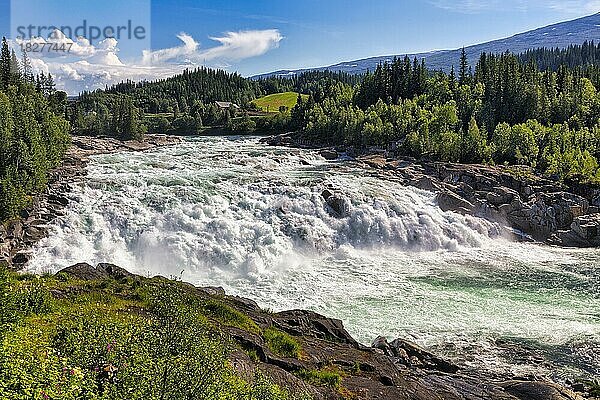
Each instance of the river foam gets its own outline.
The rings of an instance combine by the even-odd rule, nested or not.
[[[326,162],[315,152],[265,147],[255,139],[202,138],[147,153],[95,156],[88,167],[88,180],[73,191],[66,215],[55,223],[49,238],[41,242],[28,269],[35,272],[53,272],[77,262],[111,262],[143,275],[177,276],[195,284],[223,286],[229,293],[249,297],[272,309],[307,308],[344,320],[350,332],[366,343],[379,334],[411,338],[475,368],[484,364],[511,371],[592,370],[593,355],[585,348],[597,345],[600,334],[599,256],[596,252],[563,250],[508,242],[498,236],[498,227],[488,221],[441,210],[436,204],[434,194],[374,177],[351,163]],[[513,359],[513,343],[527,346],[548,359],[548,365]],[[325,188],[333,192],[347,204],[343,217],[330,208],[322,193]],[[581,363],[560,361],[580,352]]]

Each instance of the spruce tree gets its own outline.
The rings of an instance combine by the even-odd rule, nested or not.
[[[468,83],[469,65],[467,56],[465,48],[463,46],[461,53],[460,63],[459,78],[459,83],[460,85],[464,85]]]
[[[7,90],[11,80],[11,55],[7,41],[5,37],[3,37],[2,42],[0,53],[0,82],[3,90]]]

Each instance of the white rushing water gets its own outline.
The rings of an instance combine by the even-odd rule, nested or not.
[[[516,373],[546,373],[559,376],[599,373],[600,311],[600,256],[596,250],[570,250],[511,243],[497,236],[498,227],[488,221],[439,210],[433,194],[378,178],[350,162],[327,162],[314,152],[262,146],[256,139],[200,138],[147,153],[125,153],[93,157],[88,178],[73,194],[66,215],[55,223],[51,236],[39,244],[28,270],[40,273],[53,272],[78,262],[111,262],[143,275],[177,276],[197,285],[222,286],[231,294],[252,298],[264,307],[279,310],[295,308],[309,309],[343,320],[349,331],[366,344],[379,335],[409,338],[467,366],[491,368]],[[326,188],[347,198],[348,212],[342,219],[329,208],[321,194]]]

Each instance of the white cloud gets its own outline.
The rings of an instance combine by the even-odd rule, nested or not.
[[[175,47],[153,51],[144,51],[143,56],[143,63],[147,65],[163,63],[169,61],[178,60],[184,57],[189,57],[196,54],[199,44],[189,35],[183,32],[176,36],[184,43],[182,45]]]
[[[144,64],[148,65],[167,62],[202,63],[210,61],[218,60],[222,62],[237,61],[262,55],[271,50],[278,47],[283,37],[278,30],[273,29],[269,30],[260,30],[233,32],[227,32],[223,37],[211,37],[210,39],[219,43],[221,45],[203,50],[198,43],[189,35],[183,32],[177,36],[183,43],[179,46],[155,51],[145,51],[143,58]]]
[[[210,39],[221,43],[221,45],[207,50],[199,54],[200,57],[209,60],[219,59],[231,61],[238,61],[242,59],[254,57],[261,55],[273,49],[278,47],[283,38],[279,31],[274,30],[251,31],[229,32],[223,37],[214,37]]]
[[[113,38],[104,39],[95,46],[90,44],[88,40],[81,38],[74,42],[59,31],[54,32],[49,38],[34,38],[27,41],[16,41],[17,46],[29,43],[48,44],[52,43],[70,45],[71,51],[29,52],[32,66],[36,72],[52,73],[58,89],[67,91],[71,95],[86,90],[93,90],[126,80],[152,80],[165,78],[181,72],[186,68],[202,65],[221,68],[229,67],[230,63],[262,55],[278,46],[283,37],[278,30],[255,31],[228,32],[222,37],[210,38],[220,44],[211,48],[201,49],[199,44],[190,34],[182,33],[176,36],[183,42],[180,46],[153,51],[145,51],[136,59],[125,62],[120,59],[118,41]]]

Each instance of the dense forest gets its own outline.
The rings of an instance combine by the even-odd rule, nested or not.
[[[556,71],[559,67],[564,66],[571,68],[586,66],[594,66],[600,59],[600,44],[596,45],[593,41],[587,41],[580,45],[572,45],[567,48],[555,48],[551,49],[545,48],[541,48],[530,50],[519,55],[521,62],[527,63],[530,61],[534,61],[541,71],[550,69]]]
[[[291,127],[301,131],[306,139],[315,143],[366,148],[372,146],[395,149],[398,154],[443,161],[469,163],[522,164],[534,167],[545,175],[559,179],[569,178],[597,182],[600,178],[598,159],[600,155],[600,105],[598,67],[584,64],[571,68],[562,64],[554,69],[540,70],[533,59],[525,63],[520,56],[509,54],[482,54],[475,68],[469,65],[464,51],[457,72],[453,69],[449,74],[429,71],[423,62],[406,58],[380,65],[373,73],[368,73],[358,87],[337,82],[318,91],[330,94],[321,99],[313,95],[307,102],[300,102],[291,113]]]
[[[33,76],[31,65],[25,53],[20,61],[3,38],[0,56],[0,221],[16,216],[30,201],[31,195],[43,189],[47,183],[48,171],[59,164],[69,144],[69,124],[64,118],[66,103],[66,93],[55,91],[52,76],[42,74]]]
[[[154,82],[125,82],[93,92],[85,92],[80,95],[78,101],[69,108],[69,118],[76,133],[86,135],[111,135],[125,140],[139,138],[144,133],[171,133],[192,134],[201,132],[206,127],[220,126],[231,132],[237,133],[250,131],[275,132],[285,128],[290,119],[285,115],[276,115],[271,118],[252,119],[243,113],[238,113],[236,109],[222,110],[214,102],[231,102],[239,105],[245,110],[255,111],[252,106],[251,101],[262,96],[287,91],[294,91],[302,93],[312,93],[315,98],[322,99],[332,94],[319,92],[334,82],[342,82],[348,85],[357,85],[363,77],[341,73],[323,72],[312,72],[303,74],[297,77],[283,78],[274,77],[255,81],[243,78],[238,74],[201,67],[191,71],[187,70],[180,75]]]

